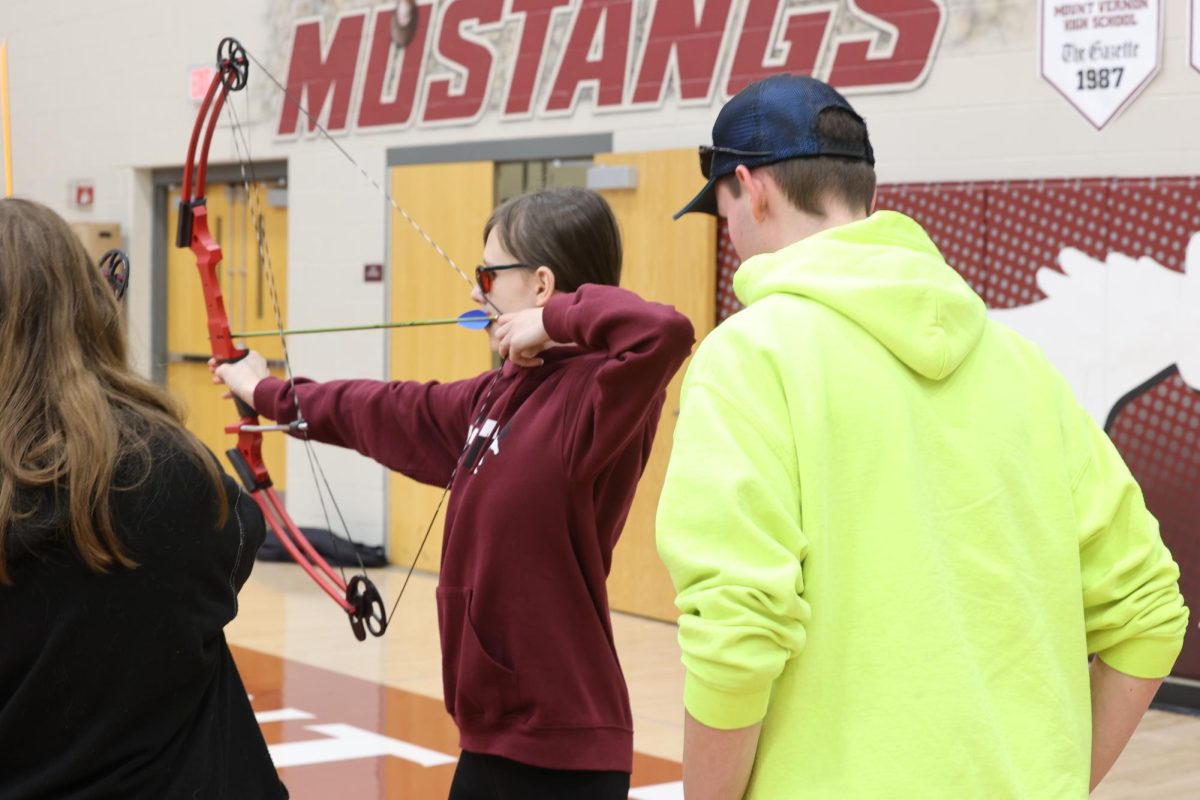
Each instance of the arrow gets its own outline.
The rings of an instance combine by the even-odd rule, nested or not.
[[[471,330],[482,330],[498,318],[480,309],[473,309],[453,318],[401,321],[352,326],[314,328],[244,332],[231,332],[231,338],[242,339],[284,335],[294,335],[411,327],[456,324]]]

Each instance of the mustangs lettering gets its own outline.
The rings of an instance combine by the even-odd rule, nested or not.
[[[785,0],[575,0],[452,0],[417,4],[417,28],[404,48],[394,47],[391,33],[395,4],[343,13],[328,32],[323,18],[295,21],[286,88],[332,131],[474,123],[490,113],[506,120],[572,116],[581,102],[600,112],[658,110],[670,99],[680,106],[713,106],[755,80],[780,72],[811,74],[835,84],[845,93],[908,91],[922,84],[932,66],[947,16],[945,0],[852,0],[796,6]],[[277,132],[281,137],[303,135],[295,103],[283,103]]]

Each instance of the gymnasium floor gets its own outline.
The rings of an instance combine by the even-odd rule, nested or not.
[[[441,702],[441,679],[433,577],[415,573],[386,636],[361,643],[354,639],[345,617],[296,567],[259,562],[241,596],[240,613],[227,634],[280,773],[296,800],[339,798],[445,798],[453,775],[457,736]],[[630,691],[635,727],[635,763],[630,797],[636,800],[682,799],[679,760],[682,750],[682,673],[672,625],[616,613],[613,627]],[[1200,797],[1200,717],[1151,710],[1112,773],[1093,797],[1103,800],[1195,800]],[[400,568],[373,571],[373,578],[390,606],[404,577]]]

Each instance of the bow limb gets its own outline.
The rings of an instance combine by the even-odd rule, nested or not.
[[[180,204],[176,246],[189,248],[195,255],[205,302],[208,332],[212,353],[219,363],[237,362],[249,352],[235,346],[217,273],[223,253],[209,231],[205,192],[209,149],[219,116],[230,92],[244,88],[249,65],[244,51],[234,39],[224,39],[218,49],[218,67],[198,113],[189,145]],[[267,523],[292,558],[349,616],[357,639],[365,639],[366,629],[379,636],[386,627],[381,601],[371,582],[360,575],[348,583],[319,555],[295,524],[275,489],[262,455],[262,430],[256,410],[235,396],[239,421],[226,427],[226,432],[237,435],[237,445],[225,453],[247,490],[263,512]]]

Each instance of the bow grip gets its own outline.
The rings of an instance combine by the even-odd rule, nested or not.
[[[238,397],[235,393],[233,399],[237,410],[240,417],[257,417],[257,411]],[[232,364],[240,362],[249,354],[249,349],[241,352],[233,358],[219,360],[221,364]]]

